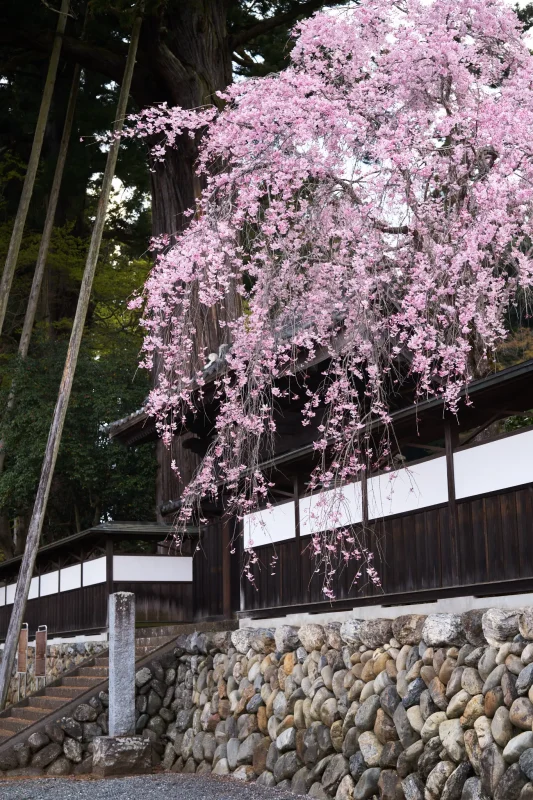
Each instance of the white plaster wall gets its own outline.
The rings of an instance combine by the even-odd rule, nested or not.
[[[58,593],[59,589],[59,571],[55,571],[40,576],[40,596],[42,597],[57,593]]]
[[[113,556],[113,581],[134,582],[191,582],[193,578],[192,557],[170,556],[144,556],[126,555],[124,556]]]
[[[362,504],[361,483],[357,482],[302,498],[299,503],[300,523],[300,536],[310,535],[328,529],[332,529],[362,522]]]
[[[84,562],[82,566],[83,570],[83,586],[89,586],[105,582],[106,580],[106,558],[104,555],[103,557],[86,562]]]
[[[533,481],[533,429],[528,431],[454,453],[454,467],[456,498],[460,499],[513,487]]]
[[[244,516],[244,548],[256,547],[272,543],[295,538],[296,533],[295,526],[295,503],[292,501],[261,510]]]
[[[55,637],[47,639],[47,646],[53,645],[56,646],[63,644],[74,644],[90,642],[106,642],[108,638],[107,632],[103,632],[99,634],[89,635],[84,635],[84,634],[73,637]],[[36,644],[35,640],[27,642],[30,648],[35,648]],[[0,643],[0,651],[4,649],[4,643]]]
[[[446,461],[445,457],[438,457],[409,467],[376,476],[368,481],[369,520],[414,511],[447,502],[448,495]]]
[[[60,592],[68,591],[69,590],[81,588],[81,564],[77,564],[60,570]]]
[[[446,462],[445,457],[438,457],[409,467],[381,474],[368,480],[368,519],[375,519],[418,510],[447,502],[448,496]],[[300,531],[303,536],[326,530],[357,524],[362,521],[362,500],[361,483],[357,482],[300,499]]]

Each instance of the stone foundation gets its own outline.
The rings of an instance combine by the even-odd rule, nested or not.
[[[533,800],[533,608],[474,610],[465,614],[405,615],[395,619],[351,620],[272,629],[243,628],[232,633],[204,633],[178,637],[175,649],[136,673],[136,732],[152,744],[152,764],[177,772],[224,775],[323,799],[350,800]],[[66,719],[0,755],[0,768],[10,775],[26,771],[55,775],[91,770],[94,737],[107,734],[107,695],[103,692]]]

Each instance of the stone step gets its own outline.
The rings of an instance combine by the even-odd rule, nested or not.
[[[2,729],[10,731],[10,735],[12,736],[27,727],[30,721],[23,719],[18,719],[11,717],[8,717],[0,719]]]
[[[59,685],[46,687],[43,695],[30,697],[30,705],[12,709],[11,716],[0,719],[0,743],[4,744],[7,740],[34,723],[39,721],[84,693],[91,690],[109,677],[109,659],[107,655],[95,657],[92,666],[79,667],[76,675],[59,677]],[[135,659],[143,658],[159,648],[172,642],[183,629],[182,625],[139,629],[136,633]]]
[[[180,625],[175,625],[159,626],[140,628],[136,628],[135,634],[137,638],[148,638],[165,636],[166,637],[176,637],[182,633],[185,627],[185,624]],[[189,624],[187,627],[191,627]]]
[[[11,716],[16,719],[20,719],[25,720],[29,722],[38,720],[45,716],[49,713],[49,709],[33,707],[32,705],[25,707],[14,709]]]
[[[153,647],[145,646],[140,646],[135,648],[135,654],[136,660],[143,658],[147,655],[154,652],[154,648]]]
[[[136,648],[139,647],[147,647],[151,649],[156,649],[159,647],[171,642],[175,638],[172,636],[168,637],[162,636],[157,637],[140,637],[136,638],[135,644]]]
[[[62,696],[47,695],[43,696],[35,696],[30,698],[33,706],[42,708],[51,711],[65,704],[68,700],[68,696]]]
[[[88,689],[95,685],[95,684],[99,683],[104,679],[101,677],[77,676],[70,676],[72,677],[67,677],[62,680],[63,685],[69,687],[78,687],[79,690],[84,689]]]
[[[107,666],[92,666],[88,667],[81,667],[78,671],[79,676],[99,677],[104,678],[108,676],[109,670]]]
[[[46,689],[45,697],[60,697],[64,698],[65,702],[69,699],[74,698],[80,693],[80,689],[73,686],[66,686],[62,685],[60,686],[56,686]]]

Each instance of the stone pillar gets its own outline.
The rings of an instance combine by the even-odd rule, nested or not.
[[[131,736],[135,731],[135,594],[128,592],[118,592],[109,596],[109,736]]]

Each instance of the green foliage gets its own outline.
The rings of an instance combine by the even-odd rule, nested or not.
[[[59,538],[104,520],[119,519],[154,520],[156,463],[153,445],[129,449],[110,441],[103,425],[139,409],[149,389],[148,375],[137,371],[140,332],[137,315],[127,309],[128,298],[144,281],[151,262],[137,255],[145,250],[148,239],[149,218],[142,179],[131,191],[118,180],[102,245],[81,353],[45,521],[43,541]],[[54,228],[36,326],[28,358],[23,363],[16,358],[16,350],[40,242],[42,218],[26,227],[10,298],[7,321],[0,349],[0,433],[6,452],[5,469],[0,475],[0,509],[11,518],[29,519],[63,367],[89,241],[91,219],[97,197],[98,174],[94,174],[69,194],[72,205],[67,205],[63,223]],[[0,212],[6,215],[0,226],[0,262],[7,252],[13,221],[10,194],[15,184],[20,189],[26,165],[9,150],[0,156]],[[7,416],[4,411],[12,381],[15,388],[15,407]],[[82,164],[72,161],[73,174],[83,174]]]
[[[533,3],[529,3],[521,8],[517,5],[515,8],[518,16],[524,27],[525,32],[526,31],[533,27]]]
[[[109,352],[101,352],[93,348],[90,336],[81,353],[54,477],[45,529],[45,538],[49,539],[85,528],[104,520],[119,519],[152,520],[155,513],[155,459],[152,445],[129,449],[110,441],[104,426],[140,406],[148,390],[147,375],[137,374],[133,382],[138,349],[130,336],[117,335]],[[16,401],[12,412],[5,417],[2,432],[7,454],[5,471],[0,477],[0,506],[9,509],[10,515],[26,515],[31,509],[66,352],[66,341],[55,342],[39,342],[25,361],[13,360],[9,374],[14,380]],[[5,381],[1,402],[5,408],[9,381]]]

